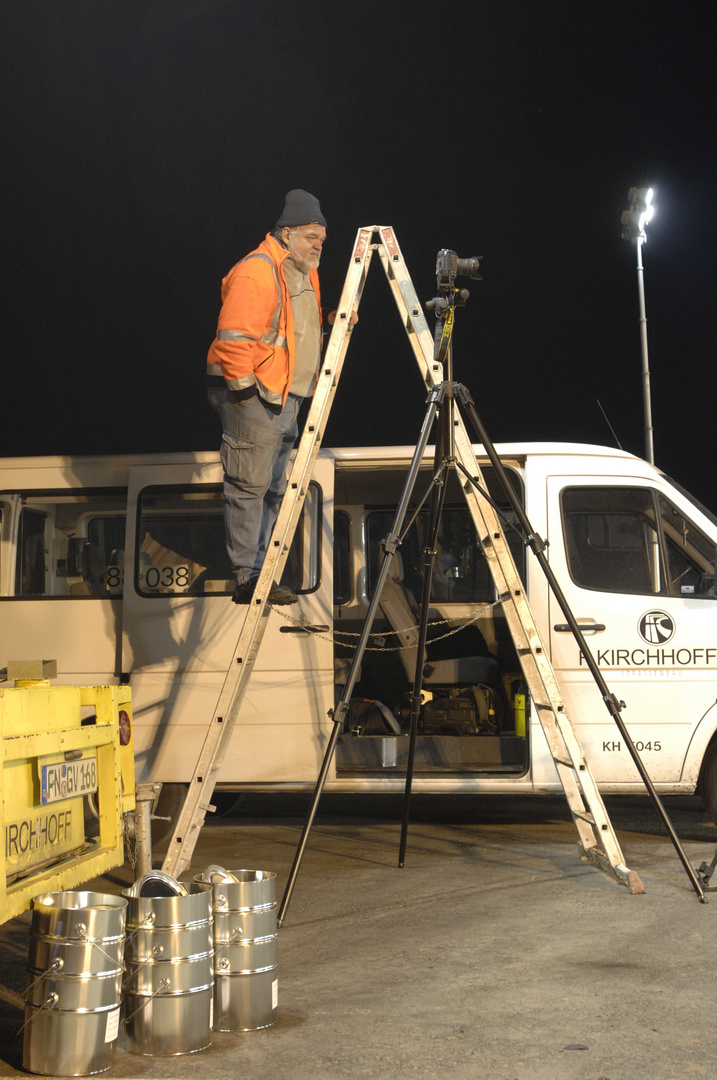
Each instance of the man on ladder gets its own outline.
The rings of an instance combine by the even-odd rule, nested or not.
[[[253,251],[233,267],[222,283],[222,302],[217,332],[207,357],[208,398],[223,426],[221,457],[224,470],[225,537],[236,583],[232,600],[239,604],[250,604],[286,487],[286,465],[298,433],[298,413],[303,400],[313,393],[320,364],[323,333],[318,269],[327,226],[317,198],[296,188],[287,194],[284,207],[272,233]],[[270,604],[283,605],[297,603],[293,590],[274,582],[267,597]]]

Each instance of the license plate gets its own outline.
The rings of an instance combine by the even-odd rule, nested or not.
[[[97,758],[92,756],[76,760],[43,764],[41,768],[41,801],[43,805],[95,792],[98,788],[97,775]]]

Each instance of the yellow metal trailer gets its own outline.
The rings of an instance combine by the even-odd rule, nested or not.
[[[0,822],[4,835],[2,871],[0,875],[0,923],[23,912],[37,893],[70,889],[124,862],[124,814],[135,809],[135,795],[131,695],[128,686],[53,686],[49,680],[57,674],[55,661],[25,661],[8,663],[8,682],[0,685]],[[84,799],[91,796],[97,803],[99,818],[88,831],[85,826]]]

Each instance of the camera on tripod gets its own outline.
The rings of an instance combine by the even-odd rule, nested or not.
[[[444,291],[453,289],[456,277],[463,276],[476,280],[482,280],[479,270],[480,257],[459,258],[454,250],[446,249],[441,249],[437,255],[436,272],[437,282],[439,290]]]

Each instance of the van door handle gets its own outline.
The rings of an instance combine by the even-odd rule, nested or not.
[[[301,624],[303,625],[284,626],[280,627],[279,632],[285,634],[298,634],[302,633],[313,634],[327,632],[329,631],[329,625],[313,624]]]
[[[602,632],[606,630],[606,625],[599,623],[592,622],[588,623],[578,623],[578,626],[581,632],[585,633],[596,632]],[[554,625],[554,631],[560,633],[568,633],[572,631],[568,623]]]

